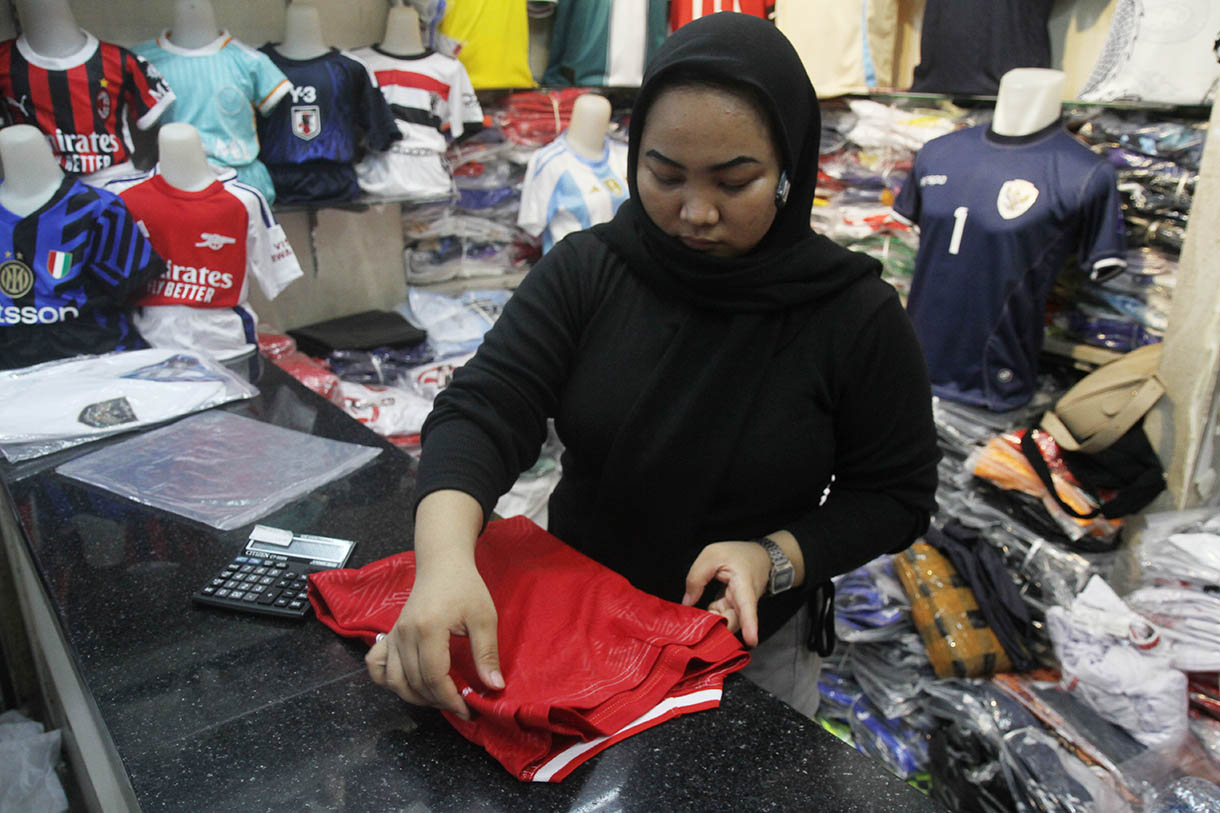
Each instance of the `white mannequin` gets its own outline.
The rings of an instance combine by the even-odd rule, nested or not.
[[[387,16],[385,34],[380,44],[380,50],[395,56],[416,56],[425,50],[422,42],[419,16],[415,9],[409,6],[391,6]]]
[[[174,20],[168,35],[169,41],[182,48],[194,50],[208,45],[220,37],[222,32],[217,24],[214,9],[210,0],[175,0]]]
[[[331,51],[323,38],[317,8],[294,1],[286,10],[285,23],[285,33],[283,42],[275,46],[276,51],[289,59],[304,60],[315,58]]]
[[[1065,75],[1062,71],[1038,68],[1015,68],[1007,72],[1001,77],[991,129],[998,135],[1009,136],[1022,136],[1037,132],[1058,120],[1061,114],[1061,106]]]
[[[216,181],[217,177],[210,167],[198,132],[194,126],[187,123],[175,122],[161,127],[158,136],[160,174],[169,185],[185,191],[201,191]]]
[[[30,48],[38,55],[54,59],[68,57],[77,53],[85,46],[87,39],[77,22],[66,0],[17,0],[17,10],[23,34]]]
[[[576,98],[566,135],[568,146],[579,155],[590,160],[600,160],[605,152],[605,141],[611,113],[611,104],[605,97],[591,93],[586,93]]]
[[[21,217],[25,217],[41,208],[54,194],[63,182],[64,175],[44,135],[36,128],[30,125],[14,125],[0,129],[0,162],[4,169],[4,182],[0,186],[0,206]]]

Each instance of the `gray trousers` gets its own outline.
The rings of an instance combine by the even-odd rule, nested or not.
[[[822,659],[807,646],[811,622],[807,604],[772,636],[751,651],[751,661],[740,673],[807,717],[813,717],[819,705],[820,696],[817,685]]]

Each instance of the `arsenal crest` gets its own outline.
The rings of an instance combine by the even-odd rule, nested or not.
[[[316,105],[305,105],[303,106],[293,106],[291,110],[293,133],[302,140],[311,140],[317,137],[321,131],[320,107]]]
[[[1000,189],[997,199],[997,210],[1005,220],[1015,219],[1029,210],[1038,198],[1039,190],[1032,182],[1022,179],[1013,179],[1004,182]]]

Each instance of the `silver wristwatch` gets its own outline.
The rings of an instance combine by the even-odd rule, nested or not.
[[[768,594],[773,595],[786,591],[793,586],[795,571],[794,566],[777,543],[769,538],[763,537],[753,540],[764,547],[770,556],[772,564],[769,577]]]

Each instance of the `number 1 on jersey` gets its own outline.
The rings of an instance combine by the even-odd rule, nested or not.
[[[955,255],[959,253],[961,242],[968,213],[968,207],[964,206],[959,206],[954,211],[955,224],[948,250],[948,254]]]

